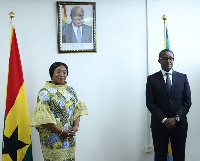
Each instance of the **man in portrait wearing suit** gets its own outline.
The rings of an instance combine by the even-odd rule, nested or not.
[[[160,52],[158,61],[161,65],[161,71],[158,72],[152,75],[148,76],[147,80],[146,89],[146,105],[149,110],[151,114],[151,126],[155,155],[155,161],[167,161],[168,143],[170,138],[172,150],[173,161],[185,161],[185,147],[187,135],[188,125],[186,116],[191,106],[191,94],[190,87],[188,82],[187,75],[177,72],[172,69],[174,61],[174,55],[171,50],[165,49]]]
[[[62,28],[62,43],[92,43],[92,27],[84,24],[84,10],[80,6],[76,6],[72,8],[70,16],[71,16],[72,22],[69,24],[64,25]]]

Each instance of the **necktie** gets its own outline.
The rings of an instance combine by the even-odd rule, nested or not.
[[[77,42],[80,43],[81,43],[81,32],[79,27],[77,30]]]
[[[169,75],[169,73],[166,73],[167,76],[166,81],[166,85],[168,94],[170,94],[171,88],[171,83]]]

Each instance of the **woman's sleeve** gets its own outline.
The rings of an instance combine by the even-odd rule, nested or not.
[[[30,126],[35,127],[39,127],[43,124],[51,123],[56,124],[56,120],[54,116],[49,107],[47,102],[49,99],[48,95],[46,91],[42,91],[44,92],[40,92],[38,98],[38,102],[35,108],[34,109],[32,114],[30,118]]]
[[[75,120],[79,117],[77,116],[88,115],[88,111],[87,107],[82,101],[78,101],[76,104],[75,110],[74,113],[74,120]]]

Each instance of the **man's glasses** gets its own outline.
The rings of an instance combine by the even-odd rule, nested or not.
[[[174,61],[174,58],[171,57],[167,58],[169,57],[164,57],[159,59],[163,61],[168,61],[169,59],[170,62]]]
[[[82,14],[73,14],[74,17],[78,17],[83,18],[85,16]]]

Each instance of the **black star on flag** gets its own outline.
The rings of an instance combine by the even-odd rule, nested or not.
[[[10,138],[9,138],[4,135],[4,143],[3,152],[2,150],[3,154],[9,154],[11,158],[13,161],[17,161],[17,150],[18,150],[26,146],[27,145],[29,144],[26,144],[23,142],[19,140],[18,139],[18,127],[16,127],[16,128],[12,134]]]

